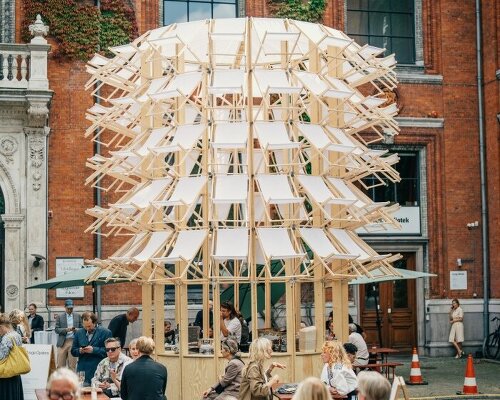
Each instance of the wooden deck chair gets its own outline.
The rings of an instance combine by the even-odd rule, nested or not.
[[[257,38],[252,46],[252,62],[256,65],[261,65],[279,63],[283,60],[286,55],[286,60],[294,55],[297,44],[300,37],[300,33],[286,28],[284,20],[267,18],[269,19],[252,19],[253,37]],[[282,43],[287,42],[287,53],[283,54]]]
[[[208,96],[207,108],[210,110],[227,110],[234,114],[241,113],[246,107],[244,94],[246,90],[246,75],[244,69],[214,69],[211,74],[211,83],[208,89],[209,98]]]
[[[329,230],[337,244],[343,248],[347,252],[358,256],[354,261],[361,267],[360,271],[363,271],[369,275],[369,271],[377,267],[384,268],[388,270],[392,267],[386,263],[392,258],[392,254],[387,254],[381,255],[377,253],[372,249],[360,238],[355,234],[345,229],[331,228]]]
[[[249,126],[247,122],[235,122],[233,123],[221,123],[216,125],[212,133],[213,138],[210,142],[211,150],[213,153],[213,158],[216,162],[211,164],[210,168],[213,173],[226,173],[232,166],[234,172],[243,173],[247,171],[247,165],[241,161],[244,159],[241,156],[242,152],[246,152],[246,148],[248,137],[248,128]],[[218,162],[228,160],[227,163],[221,164]]]
[[[325,224],[333,220],[341,221],[346,220],[356,219],[356,214],[351,210],[351,206],[355,203],[355,199],[347,199],[341,196],[336,195],[330,190],[321,176],[305,175],[297,175],[297,179],[302,189],[306,194],[308,199],[313,207],[313,210],[309,213],[309,217],[312,218],[312,213],[315,211],[316,207],[320,209],[325,219]],[[351,217],[341,216],[347,212]]]
[[[260,146],[264,155],[263,159],[264,165],[268,168],[274,168],[285,172],[289,170],[299,162],[299,155],[300,143],[290,140],[285,123],[280,121],[270,122],[263,122],[259,121],[254,123],[255,131]],[[287,159],[288,161],[279,165],[272,153],[278,153],[279,151],[288,155]]]
[[[307,228],[299,228],[300,235],[303,240],[309,247],[317,258],[322,266],[334,277],[337,276],[352,276],[347,273],[335,273],[331,268],[331,261],[336,260],[343,261],[356,259],[358,256],[354,254],[350,254],[342,253],[331,241],[324,230],[320,228]],[[342,270],[348,271],[348,268],[342,267],[339,269]],[[315,261],[312,259],[312,267],[314,268]]]
[[[171,177],[149,181],[139,187],[130,195],[128,194],[121,199],[116,203],[110,204],[109,212],[107,218],[109,227],[119,227],[127,229],[131,229],[138,228],[148,229],[151,227],[142,220],[144,215],[153,208],[152,203],[161,198],[174,181]]]
[[[149,164],[148,169],[154,172],[163,171],[167,166],[169,173],[178,176],[177,167],[184,166],[187,174],[191,173],[195,165],[198,164],[198,159],[201,151],[198,147],[198,143],[206,127],[204,124],[178,125],[170,137],[170,142],[157,147],[153,147],[149,149],[153,157]]]
[[[224,21],[220,20],[212,20],[212,28],[208,35],[212,46],[213,65],[225,65],[238,68],[243,61],[241,56],[244,50],[243,44],[246,32],[246,21],[241,18],[225,18]]]
[[[172,223],[177,226],[188,221],[193,214],[199,215],[195,210],[203,191],[207,181],[207,176],[190,176],[178,178],[172,190],[165,194],[164,199],[151,202],[154,209],[148,222],[154,228]],[[177,211],[182,212],[182,215],[177,215]]]
[[[119,274],[124,276],[131,280],[138,279],[144,280],[144,276],[148,276],[150,267],[150,261],[156,257],[160,257],[164,255],[166,250],[165,249],[172,234],[172,230],[166,230],[164,231],[152,232],[149,236],[148,240],[143,241],[144,246],[135,248],[138,250],[135,254],[115,260],[105,268],[112,274]]]
[[[258,174],[255,178],[260,195],[266,205],[265,210],[268,221],[277,221],[275,220],[291,221],[299,219],[299,210],[302,206],[304,199],[296,195],[297,191],[294,187],[287,175],[275,174],[277,175],[265,174]],[[270,206],[279,206],[289,205],[283,210],[287,214],[278,215],[277,218],[271,214]]]
[[[284,272],[285,266],[284,260],[295,260],[292,273],[293,276],[308,275],[309,273],[306,267],[304,273],[300,268],[306,255],[306,252],[298,252],[299,244],[293,236],[293,244],[291,238],[291,234],[287,228],[256,228],[257,237],[265,259],[265,267],[259,276],[262,276],[267,269],[268,276],[271,280],[278,277]],[[271,261],[276,260],[281,261],[282,266],[279,270],[271,271]]]
[[[220,229],[215,229],[212,243],[213,247],[212,258],[212,265],[211,276],[217,277],[223,280],[237,280],[241,278],[245,279],[248,278],[248,266],[247,266],[249,251],[249,229],[244,227],[236,227],[238,228]],[[246,276],[241,275],[246,271]]]
[[[124,184],[134,186],[141,183],[141,177],[134,174],[136,166],[140,164],[142,158],[135,156],[128,157],[125,159],[117,159],[113,157],[107,157],[97,154],[88,159],[85,166],[95,171],[85,179],[85,184],[88,185],[99,188],[104,191],[108,191],[112,190],[119,191],[123,188]],[[106,186],[102,184],[105,177],[111,178]]]
[[[226,224],[231,205],[233,208],[233,217],[230,222],[245,221],[247,216],[248,188],[248,176],[245,174],[223,175],[222,174],[214,176],[211,195],[213,207],[210,214],[210,219],[219,223]]]
[[[172,249],[164,256],[155,258],[151,260],[155,265],[164,269],[165,264],[173,264],[178,262],[185,263],[181,273],[177,276],[175,273],[165,269],[166,280],[176,280],[184,278],[192,277],[193,279],[200,278],[208,279],[208,276],[205,274],[200,266],[193,262],[200,249],[208,235],[208,231],[204,229],[193,229],[191,230],[183,230],[179,231],[176,237]]]

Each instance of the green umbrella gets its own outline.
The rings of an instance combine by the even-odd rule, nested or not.
[[[87,282],[88,277],[97,269],[94,267],[82,267],[82,268],[47,280],[28,287],[26,289],[55,289],[71,287],[77,286],[92,285],[93,282]],[[120,281],[111,280],[106,283],[105,278],[110,275],[107,273],[103,273],[98,280],[95,281],[95,284],[100,285],[110,283],[117,283]]]
[[[434,274],[398,268],[394,268],[399,274],[399,276],[393,275],[388,275],[380,269],[377,268],[370,272],[373,277],[364,276],[354,279],[349,282],[350,285],[356,285],[373,283],[390,281],[414,279],[428,277],[433,277],[438,275]]]

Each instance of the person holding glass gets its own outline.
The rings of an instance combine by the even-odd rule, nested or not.
[[[454,298],[452,301],[452,305],[449,314],[450,323],[451,325],[449,337],[449,342],[451,342],[455,348],[457,352],[455,358],[461,358],[464,353],[462,348],[462,344],[464,340],[464,328],[463,321],[464,313],[461,307],[458,299]]]
[[[254,340],[251,344],[249,350],[249,364],[243,369],[239,395],[239,400],[268,400],[272,398],[272,387],[279,382],[279,375],[271,375],[274,368],[285,369],[285,365],[273,361],[268,368],[264,371],[264,362],[270,359],[272,354],[272,345],[271,340],[261,337]]]

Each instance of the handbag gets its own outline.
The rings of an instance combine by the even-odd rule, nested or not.
[[[0,361],[0,378],[10,378],[15,376],[24,374],[29,373],[31,369],[29,357],[26,349],[22,346],[18,346],[13,338],[12,339],[13,346],[8,355],[4,360]]]

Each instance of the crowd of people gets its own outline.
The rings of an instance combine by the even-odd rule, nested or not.
[[[55,332],[58,336],[57,370],[51,375],[47,385],[47,398],[73,400],[79,398],[81,385],[99,388],[110,398],[164,400],[167,382],[167,368],[151,358],[156,349],[153,339],[144,336],[131,340],[128,346],[128,355],[123,352],[128,325],[139,319],[139,310],[133,307],[123,314],[115,316],[106,328],[98,324],[97,316],[91,312],[85,312],[81,315],[73,312],[74,304],[69,298],[65,303],[65,311],[57,317]],[[271,360],[273,351],[272,342],[264,337],[255,338],[249,346],[248,358],[242,359],[240,352],[248,340],[246,322],[230,302],[223,302],[220,307],[221,355],[227,362],[222,376],[200,395],[201,399],[216,400],[267,400],[271,398],[273,389],[279,384],[280,378],[275,370],[286,369],[285,365]],[[331,312],[326,324],[325,342],[322,346],[321,356],[323,367],[318,376],[304,379],[298,386],[293,399],[298,400],[319,400],[330,399],[332,395],[344,396],[348,399],[371,400],[387,400],[391,390],[389,382],[380,373],[367,371],[356,374],[356,367],[369,364],[369,354],[363,329],[349,317],[349,336],[345,344],[336,339]],[[34,343],[34,332],[43,330],[44,320],[37,312],[36,304],[29,304],[27,316],[22,310],[14,310],[7,314],[0,313],[0,361],[7,359],[17,346],[27,343]],[[462,356],[463,328],[463,313],[457,299],[453,299],[450,314],[450,339],[457,351],[457,358]],[[24,400],[21,375],[5,377],[0,376],[0,399]],[[177,341],[177,328],[173,331],[171,321],[165,321],[165,343]],[[203,328],[203,313],[199,312],[194,323]],[[210,325],[208,335],[212,336],[214,326]],[[209,315],[212,324],[213,313],[211,304]],[[82,382],[77,373],[84,377]]]

